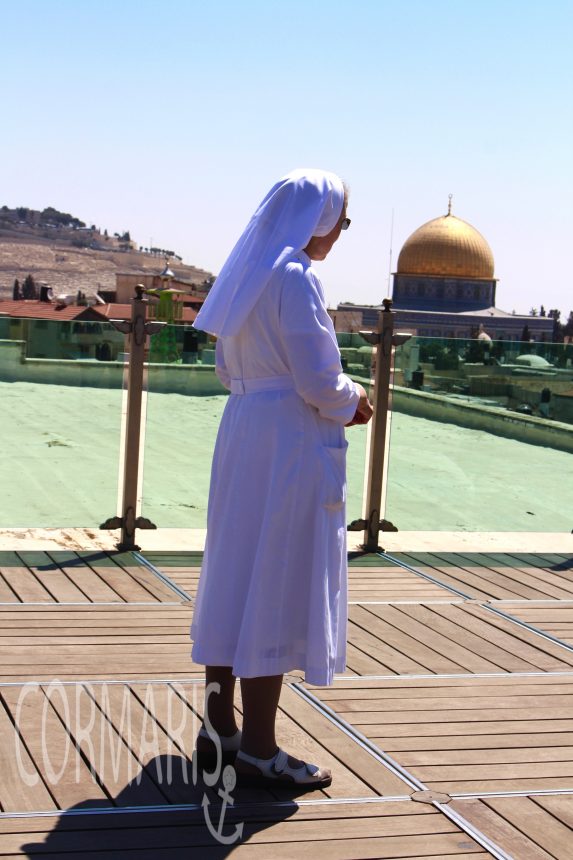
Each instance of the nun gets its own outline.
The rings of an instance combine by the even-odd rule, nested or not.
[[[212,464],[206,543],[191,631],[193,661],[206,665],[207,714],[197,740],[197,754],[208,758],[217,747],[234,763],[239,783],[307,790],[329,786],[333,777],[328,769],[304,762],[277,747],[275,724],[283,674],[301,669],[310,685],[329,685],[345,669],[347,612],[346,487],[346,426],[368,423],[373,412],[366,391],[342,372],[338,345],[314,262],[324,260],[349,224],[346,187],[335,174],[315,169],[299,169],[283,177],[262,200],[224,265],[193,325],[216,336],[216,374],[230,393],[221,421]],[[242,730],[237,728],[233,703],[236,676],[240,678],[243,711]]]

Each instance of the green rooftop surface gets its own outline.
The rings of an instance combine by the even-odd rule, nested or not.
[[[489,433],[396,413],[392,416],[387,517],[402,531],[491,531],[570,532],[573,527],[573,483],[571,479],[571,454],[500,437]],[[116,513],[122,391],[18,382],[0,384],[2,420],[0,528],[95,526]],[[144,466],[142,513],[161,528],[205,528],[210,466],[218,423],[227,397],[153,393],[148,396]],[[348,429],[349,521],[361,515],[366,433],[362,427]]]

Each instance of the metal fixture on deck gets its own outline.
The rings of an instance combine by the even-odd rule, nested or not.
[[[139,283],[135,288],[136,295],[132,302],[132,320],[109,320],[115,329],[130,335],[127,393],[127,418],[124,442],[124,472],[122,506],[122,515],[109,518],[99,528],[104,529],[121,529],[121,537],[117,547],[120,551],[139,549],[135,542],[135,528],[152,529],[157,528],[149,519],[136,515],[138,492],[138,480],[143,384],[145,349],[146,336],[159,332],[166,324],[161,322],[146,322],[146,312],[147,300],[144,296],[145,287]]]
[[[373,406],[374,410],[370,440],[368,479],[365,513],[365,518],[352,521],[348,527],[349,532],[364,530],[363,552],[376,552],[381,551],[378,541],[380,531],[397,531],[396,526],[384,519],[380,519],[380,510],[383,487],[391,376],[392,348],[406,342],[412,336],[408,334],[394,333],[393,326],[392,300],[387,298],[382,301],[383,308],[378,317],[377,332],[359,331],[364,340],[377,348],[374,381]]]

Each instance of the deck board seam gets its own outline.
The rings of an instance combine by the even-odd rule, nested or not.
[[[465,600],[474,600],[474,597],[459,589],[454,586],[449,585],[441,581],[429,574],[427,574],[385,552],[379,552],[377,555],[413,573],[419,577],[436,585]]]
[[[323,714],[328,720],[339,728],[345,734],[382,764],[396,776],[407,784],[413,791],[422,790],[427,790],[427,786],[418,779],[386,753],[378,748],[375,744],[352,725],[342,718],[332,709],[311,692],[297,683],[288,684],[294,691],[317,711]]]
[[[179,586],[169,577],[160,570],[141,553],[137,551],[133,551],[132,554],[134,558],[151,572],[162,582],[179,596],[187,602],[193,602],[193,597],[187,592]]]
[[[512,623],[516,624],[532,633],[545,639],[573,653],[573,645],[570,644],[541,629],[505,612],[502,610],[490,604],[483,604],[483,608]]]

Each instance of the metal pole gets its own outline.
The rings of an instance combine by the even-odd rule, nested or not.
[[[133,299],[131,321],[119,320],[109,320],[116,330],[130,335],[130,343],[127,385],[127,416],[124,443],[124,474],[121,511],[121,516],[112,516],[100,525],[101,529],[121,529],[121,539],[118,547],[119,551],[136,550],[140,549],[135,543],[135,528],[148,529],[156,529],[155,525],[147,518],[140,516],[135,518],[138,495],[138,480],[141,424],[145,344],[147,334],[158,333],[166,324],[162,322],[145,322],[147,302],[144,298],[145,287],[139,283],[135,288],[137,296]]]
[[[144,288],[140,284],[136,288],[136,296],[132,302],[132,308],[128,376],[127,417],[124,445],[124,470],[121,539],[117,549],[124,550],[140,549],[135,543],[136,511],[138,492],[138,478],[144,363],[144,358],[146,335],[146,302],[143,297]]]
[[[377,343],[373,399],[373,413],[370,443],[368,477],[365,515],[364,550],[373,553],[379,549],[378,538],[381,526],[380,517],[386,438],[388,422],[393,330],[393,317],[390,299],[383,299],[383,311],[379,314],[376,339]]]

